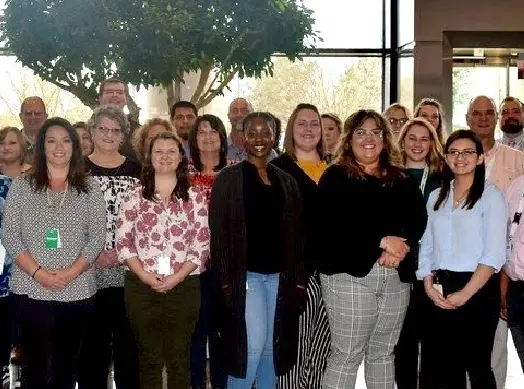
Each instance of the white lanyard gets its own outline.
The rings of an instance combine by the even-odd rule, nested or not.
[[[421,182],[419,187],[423,195],[424,195],[425,188],[426,184],[429,174],[429,169],[427,165],[424,168],[424,170]]]

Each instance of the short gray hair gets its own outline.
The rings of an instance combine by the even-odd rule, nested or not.
[[[130,124],[128,119],[122,109],[115,105],[103,105],[96,108],[93,112],[91,117],[86,124],[88,131],[92,134],[94,129],[98,126],[103,118],[107,118],[112,120],[118,123],[120,127],[122,134],[127,135],[130,130]]]

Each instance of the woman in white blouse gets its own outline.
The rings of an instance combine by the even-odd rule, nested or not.
[[[191,335],[198,316],[200,299],[199,274],[205,267],[205,262],[209,256],[209,238],[207,202],[204,194],[189,187],[187,160],[183,153],[182,143],[176,135],[170,132],[163,132],[154,137],[150,144],[142,174],[141,185],[130,190],[122,200],[117,225],[117,239],[116,248],[119,260],[126,263],[131,271],[125,277],[125,300],[128,313],[139,348],[140,372],[140,384],[142,388],[162,389],[162,371],[165,364],[167,369],[169,388],[189,388],[189,360]]]
[[[428,326],[432,336],[423,340],[423,349],[428,349],[433,362],[430,388],[466,388],[466,371],[469,375],[472,389],[497,389],[491,366],[491,353],[500,310],[500,295],[498,279],[494,274],[498,272],[505,262],[507,219],[507,207],[502,193],[491,183],[485,180],[484,154],[481,141],[472,130],[459,130],[450,135],[445,146],[446,163],[444,167],[442,187],[432,192],[427,204],[428,222],[421,244],[417,276],[424,281],[424,289],[434,305],[428,315]]]

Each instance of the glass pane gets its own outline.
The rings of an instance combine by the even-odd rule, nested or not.
[[[414,88],[414,61],[413,57],[401,57],[399,62],[400,72],[400,85],[399,102],[409,108],[410,111],[413,112]]]
[[[223,97],[227,106],[234,97],[243,95],[253,104],[255,110],[267,111],[271,112],[285,122],[298,103],[311,103],[317,105],[320,111],[334,113],[344,119],[359,108],[381,109],[381,58],[310,58],[293,63],[284,58],[275,58],[274,78],[267,77],[257,80],[238,80],[233,83],[233,92]]]
[[[26,97],[34,95],[41,96],[46,104],[47,113],[49,117],[58,116],[63,117],[72,122],[89,119],[91,113],[91,109],[87,107],[77,98],[70,93],[63,90],[51,83],[44,81],[33,73],[30,69],[22,67],[20,63],[12,56],[0,56],[0,85],[4,85],[4,92],[0,96],[0,127],[9,126],[13,126],[20,127],[19,113],[22,100]]]
[[[382,0],[353,1],[343,0],[304,0],[303,3],[306,7],[314,11],[314,17],[316,21],[314,30],[319,31],[319,35],[323,38],[324,42],[318,42],[317,46],[323,48],[382,48]]]
[[[524,101],[524,80],[520,79],[518,79],[518,71],[517,67],[511,67],[510,70],[510,91],[509,95],[517,98],[521,101]]]
[[[507,95],[506,75],[506,67],[455,67],[453,70],[453,130],[464,128],[467,126],[465,117],[470,100],[474,97],[480,95],[486,95],[494,99],[497,104]]]
[[[399,47],[409,43],[414,41],[414,0],[400,0],[399,3]]]

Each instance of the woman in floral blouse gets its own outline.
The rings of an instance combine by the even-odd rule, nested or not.
[[[207,201],[209,201],[212,186],[215,176],[227,165],[227,136],[224,124],[217,116],[206,114],[198,117],[195,124],[189,134],[189,140],[190,160],[189,169],[191,185],[196,189],[205,193]],[[211,309],[213,292],[212,279],[209,272],[205,271],[200,275],[201,297],[201,304],[199,317],[193,335],[191,350],[191,388],[196,389],[206,389],[207,345],[210,334]],[[226,387],[227,376],[220,367],[215,352],[214,342],[210,340],[209,348],[210,356],[210,377],[212,389],[220,389]]]
[[[162,388],[162,371],[165,364],[167,368],[169,388],[189,388],[189,357],[191,337],[199,312],[200,300],[199,275],[205,267],[209,254],[208,210],[206,196],[189,185],[187,159],[183,154],[182,143],[174,133],[165,132],[153,137],[147,154],[140,185],[130,190],[123,198],[118,216],[116,247],[119,260],[126,263],[131,270],[125,277],[125,297],[126,307],[139,348],[140,370],[140,384],[142,388],[155,389]]]

